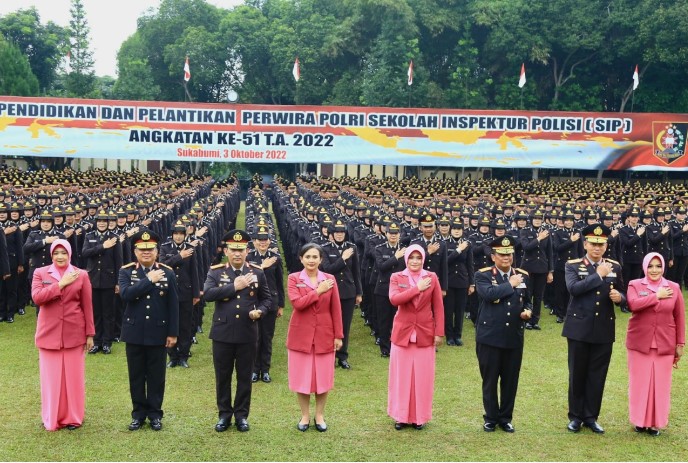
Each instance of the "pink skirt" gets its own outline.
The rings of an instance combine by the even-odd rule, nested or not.
[[[406,423],[424,424],[432,419],[432,406],[434,389],[435,367],[435,346],[419,347],[414,343],[409,343],[408,347],[401,347],[392,343],[390,355],[388,389],[388,403],[387,414],[397,422]]]
[[[672,376],[673,355],[659,355],[656,349],[650,349],[649,354],[628,349],[627,354],[629,374],[629,419],[634,426],[664,428],[668,425]]]
[[[83,346],[73,348],[57,350],[39,349],[39,361],[41,396],[41,413],[44,426],[48,431],[54,431],[69,425],[81,426],[85,412],[85,355]]]
[[[305,394],[320,394],[330,391],[334,386],[334,370],[335,354],[334,349],[331,353],[315,354],[313,346],[310,353],[306,353],[288,349],[288,381],[290,390],[294,392]]]

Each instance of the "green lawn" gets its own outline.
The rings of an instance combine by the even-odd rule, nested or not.
[[[688,426],[687,363],[675,371],[670,427],[658,438],[633,433],[627,419],[627,375],[624,340],[628,315],[621,313],[617,321],[617,338],[600,419],[607,432],[599,437],[586,429],[576,435],[566,432],[567,392],[566,343],[552,317],[544,315],[541,332],[528,332],[514,419],[516,433],[511,435],[498,430],[489,434],[482,431],[482,405],[479,374],[474,348],[474,333],[469,321],[464,333],[465,347],[441,347],[438,356],[433,419],[423,431],[408,429],[396,432],[386,414],[387,360],[382,358],[360,317],[354,317],[350,345],[351,371],[337,370],[335,390],[331,392],[326,415],[329,431],[321,434],[312,428],[304,434],[294,429],[300,414],[295,396],[287,387],[285,336],[290,310],[287,306],[284,319],[279,320],[275,340],[271,384],[255,384],[250,418],[251,432],[241,434],[233,428],[222,434],[213,430],[217,418],[210,341],[201,333],[187,371],[179,368],[168,371],[164,429],[156,433],[147,427],[134,433],[127,430],[131,409],[123,344],[116,344],[112,355],[87,356],[87,403],[85,425],[77,431],[46,432],[41,424],[37,350],[34,345],[35,315],[32,310],[12,324],[0,323],[0,417],[0,460],[63,461],[233,461],[514,461],[518,460],[575,461],[688,461]],[[213,309],[206,310],[205,333]]]

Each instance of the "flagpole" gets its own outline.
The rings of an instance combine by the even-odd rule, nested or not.
[[[520,92],[520,109],[522,110],[524,109],[523,104],[523,87],[521,87]]]
[[[634,100],[635,90],[632,90],[632,97],[631,112],[633,112],[634,104]]]

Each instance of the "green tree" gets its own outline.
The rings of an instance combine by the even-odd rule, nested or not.
[[[72,0],[70,11],[71,16],[70,23],[70,64],[71,70],[66,77],[65,82],[65,87],[67,96],[85,98],[96,98],[100,97],[99,89],[96,84],[95,72],[93,68],[94,64],[92,51],[90,49],[90,28],[88,25],[82,0]]]
[[[148,62],[147,53],[140,35],[135,33],[131,36],[123,43],[118,52],[117,58],[118,78],[113,89],[113,97],[118,99],[131,100],[140,100],[144,101],[157,100],[161,92],[160,86],[155,83],[153,76],[152,70]]]
[[[4,95],[19,96],[36,96],[39,92],[39,84],[36,76],[32,73],[30,65],[27,58],[23,55],[18,47],[0,37],[0,94]]]
[[[50,22],[45,25],[41,24],[39,14],[35,7],[25,8],[8,14],[0,19],[0,33],[10,42],[14,43],[28,59],[33,73],[38,79],[40,87],[45,91],[51,89],[56,76],[56,71],[63,56],[62,51],[68,40],[69,34],[67,29]]]

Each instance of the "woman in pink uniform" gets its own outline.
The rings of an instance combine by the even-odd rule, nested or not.
[[[63,239],[57,239],[51,245],[50,249],[53,264],[36,269],[33,275],[32,286],[32,298],[41,309],[38,315],[35,343],[39,350],[39,362],[41,393],[41,412],[44,426],[49,432],[65,427],[71,430],[81,426],[85,411],[85,354],[93,345],[93,337],[95,333],[93,315],[91,285],[87,272],[74,267],[70,263],[72,250],[69,242]]]
[[[661,254],[653,252],[645,256],[643,262],[645,278],[630,281],[627,293],[628,305],[632,312],[628,327],[626,342],[629,373],[629,415],[636,432],[646,432],[654,436],[659,436],[660,430],[668,425],[672,372],[672,365],[676,366],[683,353],[685,341],[685,311],[683,295],[678,284],[664,278],[665,263]]]
[[[324,420],[324,411],[328,393],[334,387],[334,373],[335,351],[342,347],[343,331],[342,314],[337,284],[333,276],[318,270],[323,256],[323,249],[315,243],[306,243],[298,253],[305,270],[290,274],[288,278],[288,296],[293,308],[288,330],[286,345],[288,350],[288,378],[290,390],[296,392],[302,415],[296,429],[303,432],[309,429],[310,417],[310,395],[315,393],[315,427],[320,432],[327,431],[327,425]]]
[[[399,307],[394,318],[391,339],[388,391],[388,415],[395,420],[395,429],[400,430],[409,424],[420,430],[432,417],[432,405],[434,389],[435,367],[435,348],[441,344],[444,333],[444,312],[441,288],[436,274],[423,269],[425,250],[420,245],[411,245],[406,250],[404,256],[407,268],[403,271],[392,274],[390,281],[389,297],[392,304]]]

